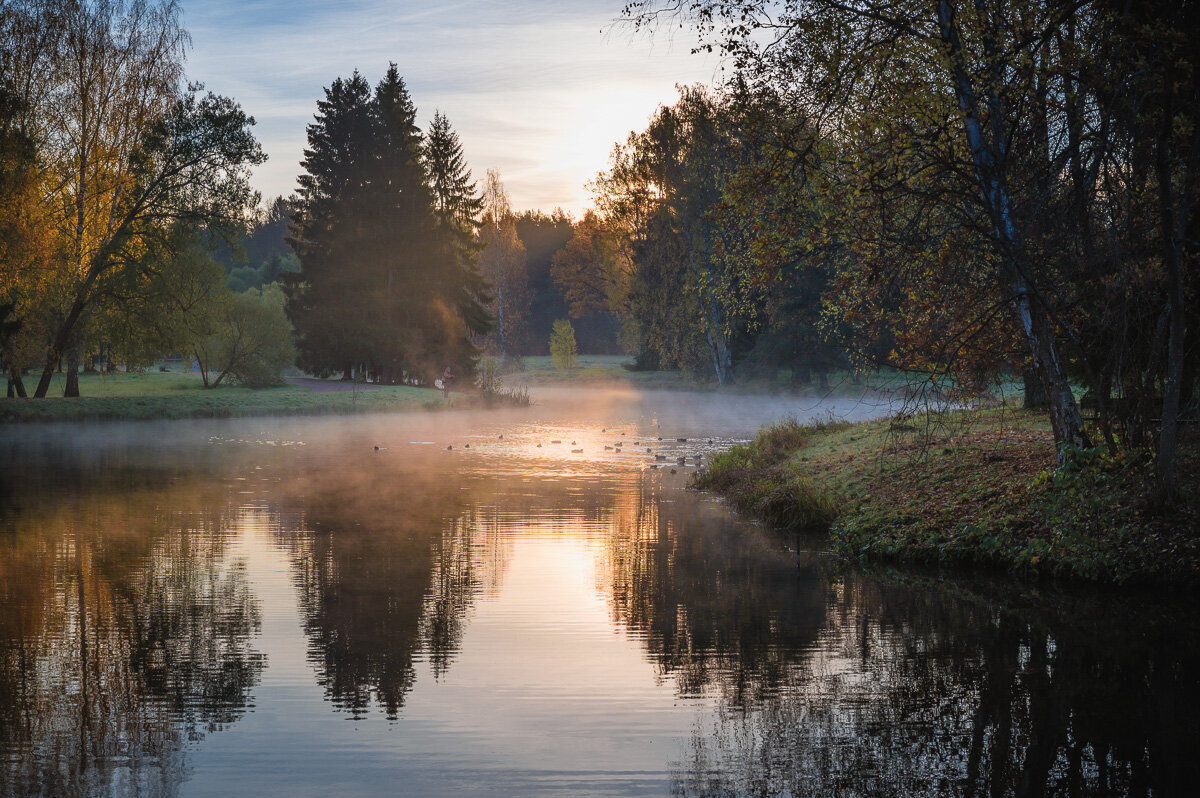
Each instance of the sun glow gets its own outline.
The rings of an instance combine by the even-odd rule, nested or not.
[[[657,104],[673,102],[676,85],[714,80],[716,58],[690,54],[692,38],[636,34],[618,24],[622,3],[533,4],[514,2],[413,3],[404,5],[366,0],[352,20],[335,4],[292,2],[285,7],[206,0],[188,3],[188,23],[194,46],[188,62],[188,78],[204,82],[210,90],[233,96],[259,121],[256,131],[271,159],[255,170],[254,185],[267,197],[294,192],[304,146],[304,131],[326,86],[358,69],[374,84],[395,61],[416,105],[422,127],[440,110],[459,133],[473,174],[480,178],[488,168],[499,169],[516,209],[563,209],[578,215],[591,202],[583,185],[605,167],[613,145],[644,126]]]

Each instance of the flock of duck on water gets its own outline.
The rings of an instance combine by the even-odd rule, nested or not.
[[[616,441],[611,445],[604,445],[604,450],[619,453],[624,451],[625,441]],[[662,454],[655,454],[655,463],[649,465],[652,470],[660,467],[657,463],[666,461],[669,456]],[[675,465],[681,467],[686,466],[689,458],[685,456],[678,456],[675,460]],[[696,453],[691,457],[695,462],[695,466],[699,467],[704,456],[700,453]],[[560,439],[551,439],[549,445],[563,445],[564,441]],[[584,448],[573,448],[569,451],[573,454],[584,454]],[[641,440],[631,442],[630,447],[639,447],[643,444]],[[685,443],[690,440],[685,437],[679,437],[674,440],[679,443]],[[652,446],[645,446],[645,453],[654,454]],[[381,451],[384,447],[375,444],[374,451]],[[455,447],[451,444],[446,446],[446,451],[452,451]],[[471,445],[467,443],[462,446],[463,449],[470,449]],[[538,442],[535,448],[543,448],[543,443]],[[677,473],[677,468],[671,468],[670,473]],[[657,441],[662,442],[665,438],[658,436]],[[714,444],[713,439],[707,439],[708,444]],[[576,446],[576,441],[572,440],[569,445]],[[499,434],[498,439],[502,440],[505,435]],[[606,428],[601,432],[607,432]],[[622,436],[627,435],[623,431]]]

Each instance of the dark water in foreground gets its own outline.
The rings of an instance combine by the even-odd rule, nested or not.
[[[0,430],[0,794],[5,795],[619,795],[1023,795],[1192,794],[1200,774],[1200,633],[1192,605],[1141,598],[1041,595],[1009,584],[849,571],[812,547],[734,519],[715,499],[682,490],[689,467],[672,476],[675,459],[729,444],[775,416],[826,409],[681,395],[562,394],[544,396],[540,407],[476,416],[453,414]],[[875,408],[844,404],[836,412],[868,415]]]

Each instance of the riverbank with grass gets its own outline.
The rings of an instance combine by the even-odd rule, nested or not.
[[[1146,460],[1110,456],[1098,450],[1073,451],[1059,467],[1048,423],[1043,414],[1006,409],[953,412],[856,424],[834,423],[803,425],[788,420],[762,430],[753,442],[724,451],[694,477],[693,486],[722,494],[738,510],[780,528],[802,531],[828,531],[833,549],[846,559],[868,562],[898,562],[1011,571],[1028,576],[1062,577],[1111,584],[1164,584],[1200,586],[1200,450],[1192,427],[1179,460],[1184,496],[1172,511],[1164,509],[1150,495],[1151,464]]]
[[[204,388],[197,373],[148,373],[80,374],[80,398],[62,398],[62,375],[56,377],[47,399],[0,399],[0,423],[75,421],[111,421],[299,415],[320,415],[395,412],[481,406],[480,397],[453,392],[448,402],[438,390],[408,386],[359,385],[302,378],[278,388],[254,389],[223,385],[212,389]]]

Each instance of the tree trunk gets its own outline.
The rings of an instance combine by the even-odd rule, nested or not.
[[[1056,444],[1083,447],[1089,446],[1090,442],[1084,431],[1082,417],[1068,379],[1060,361],[1050,322],[1040,304],[1027,296],[1023,298],[1018,295],[1017,299],[1028,341],[1035,359],[1035,365],[1046,389],[1051,422]]]
[[[1045,385],[1041,377],[1035,369],[1026,369],[1023,373],[1024,397],[1022,406],[1026,409],[1036,409],[1049,407],[1049,400]]]
[[[80,347],[76,345],[69,348],[66,358],[66,377],[63,397],[72,398],[80,397],[79,388]]]
[[[72,343],[76,326],[86,307],[85,297],[90,284],[85,286],[76,299],[63,322],[60,326],[47,353],[43,372],[35,391],[35,398],[44,398],[47,394],[54,370]]]
[[[1165,500],[1174,500],[1176,492],[1176,458],[1179,414],[1185,356],[1185,312],[1183,278],[1176,225],[1174,200],[1169,161],[1169,140],[1174,119],[1172,96],[1174,81],[1172,68],[1168,68],[1164,80],[1166,90],[1160,130],[1156,150],[1156,170],[1159,190],[1161,239],[1168,280],[1167,316],[1168,320],[1168,341],[1167,372],[1164,386],[1157,466],[1160,496]]]
[[[20,369],[14,368],[9,370],[8,389],[8,397],[11,398],[15,396],[19,398],[27,398],[26,389],[24,385]]]
[[[731,358],[728,342],[723,329],[724,325],[719,306],[715,297],[710,298],[711,291],[706,290],[706,281],[701,278],[697,250],[705,241],[703,227],[695,231],[685,221],[684,232],[689,242],[688,263],[694,282],[704,323],[706,337],[714,368],[714,374],[719,385],[724,385],[731,381]],[[681,209],[680,214],[682,218],[685,211]]]
[[[1002,125],[1003,114],[997,89],[1003,77],[995,73],[996,86],[985,88],[982,100],[965,63],[952,3],[942,0],[937,7],[939,31],[946,50],[950,75],[963,117],[964,129],[983,202],[993,224],[994,242],[1001,256],[1002,265],[1000,277],[1003,288],[1009,292],[1016,307],[1034,365],[1046,388],[1055,442],[1060,445],[1085,446],[1089,443],[1083,427],[1082,418],[1059,354],[1053,325],[1025,272],[1024,253],[1020,236],[1012,219],[1012,202],[1004,173],[1007,143]],[[985,131],[979,104],[986,103],[991,141]]]
[[[34,398],[44,398],[47,394],[54,371],[54,364],[57,358],[52,354],[47,356],[47,361],[37,385],[35,386]]]
[[[499,265],[498,268],[497,302],[498,314],[498,326],[500,350],[500,361],[502,366],[504,366],[506,350],[505,305],[503,284],[499,282]]]

